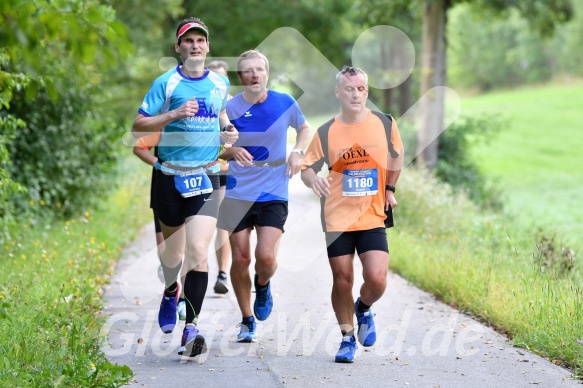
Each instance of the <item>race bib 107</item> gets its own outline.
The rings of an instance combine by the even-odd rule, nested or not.
[[[175,186],[182,197],[186,198],[203,194],[211,193],[213,190],[212,183],[203,168],[197,168],[197,169],[179,174],[174,176]]]

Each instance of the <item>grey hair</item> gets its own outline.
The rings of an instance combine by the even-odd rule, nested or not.
[[[366,84],[368,85],[368,75],[361,69],[357,67],[349,66],[344,65],[340,72],[337,73],[336,78],[336,83],[338,87],[340,84],[340,82],[343,78],[344,74],[354,75],[361,74],[363,75]]]

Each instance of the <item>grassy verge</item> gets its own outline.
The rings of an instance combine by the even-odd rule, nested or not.
[[[583,144],[581,133],[581,107],[583,103],[583,82],[567,85],[553,84],[507,91],[498,91],[462,99],[463,115],[486,113],[500,115],[510,123],[488,143],[479,144],[472,150],[477,162],[486,174],[498,178],[500,188],[507,193],[507,208],[525,225],[541,226],[553,233],[567,237],[581,249],[580,237],[583,232],[583,209],[580,205],[580,193],[583,189],[583,171],[581,167],[581,151]]]
[[[32,226],[23,223],[17,238],[1,247],[0,301],[3,307],[0,323],[0,386],[24,387],[47,386],[79,387],[92,386],[117,387],[128,381],[132,374],[128,366],[111,365],[99,350],[99,333],[104,319],[100,316],[102,287],[108,280],[115,262],[119,258],[122,246],[135,236],[140,227],[150,218],[149,212],[143,212],[148,207],[149,175],[133,155],[123,165],[124,170],[120,175],[121,183],[98,209],[90,209],[73,219]]]
[[[453,196],[447,185],[439,184],[430,176],[414,169],[407,169],[402,175],[399,184],[400,205],[396,217],[397,228],[388,232],[391,246],[391,268],[413,282],[463,311],[476,315],[513,339],[514,343],[571,368],[577,377],[583,375],[583,297],[582,276],[576,268],[566,269],[563,265],[567,260],[566,256],[548,254],[550,249],[536,246],[537,234],[503,214],[482,214],[463,196]]]

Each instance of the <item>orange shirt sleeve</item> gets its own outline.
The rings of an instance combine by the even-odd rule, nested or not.
[[[324,159],[324,154],[322,148],[318,131],[316,131],[305,153],[304,157],[302,160],[301,170],[305,170],[311,166],[315,163],[319,162],[323,157]]]
[[[135,145],[137,148],[141,149],[145,149],[149,150],[153,147],[157,145],[160,141],[161,134],[161,130],[146,136],[144,136],[138,139]]]

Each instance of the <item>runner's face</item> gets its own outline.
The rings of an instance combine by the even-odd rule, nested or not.
[[[250,58],[240,62],[240,70],[241,68],[240,80],[246,91],[256,94],[261,94],[266,88],[268,78],[268,74],[264,60],[260,58]]]
[[[348,73],[343,75],[343,79],[340,81],[340,85],[336,89],[336,96],[339,98],[343,112],[348,113],[360,113],[366,109],[366,101],[368,97],[368,87],[362,74],[349,75]]]
[[[192,30],[186,32],[181,38],[180,44],[175,44],[175,49],[185,64],[189,61],[193,61],[196,63],[204,61],[209,51],[209,43],[204,33],[198,30]]]

